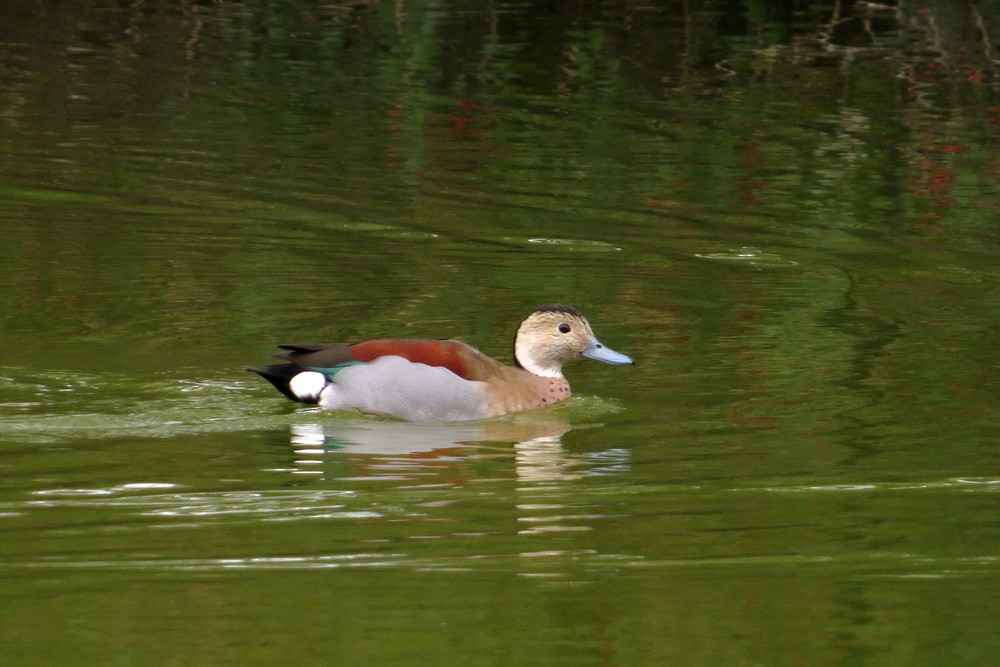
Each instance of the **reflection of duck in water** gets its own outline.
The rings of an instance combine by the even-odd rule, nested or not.
[[[448,340],[377,340],[354,344],[312,345],[282,345],[287,352],[277,355],[290,363],[248,368],[271,382],[277,389],[292,400],[338,409],[353,409],[415,421],[446,421],[473,420],[546,407],[570,397],[570,388],[560,369],[567,360],[582,357],[617,365],[634,363],[632,359],[600,344],[585,317],[573,307],[555,305],[538,308],[521,323],[516,334],[514,348],[516,367],[505,366],[463,342]]]
[[[518,482],[531,484],[545,482],[570,481],[589,476],[619,474],[630,468],[630,452],[625,449],[608,449],[601,451],[569,452],[562,447],[562,436],[573,427],[557,413],[546,412],[520,415],[507,419],[470,422],[416,423],[383,420],[341,419],[292,425],[291,442],[297,458],[294,473],[332,474],[330,466],[350,465],[351,476],[368,478],[399,474],[407,476],[420,469],[424,474],[461,470],[460,478],[468,473],[467,462],[485,457],[509,459],[512,452]]]
[[[559,438],[572,428],[568,422],[558,418],[540,419],[516,418],[512,420],[495,420],[470,423],[424,423],[418,424],[394,421],[354,419],[292,425],[292,446],[321,448],[326,452],[337,451],[343,453],[382,456],[418,455],[436,452],[453,454],[467,446],[474,446],[490,443],[514,443],[553,438],[558,442]]]

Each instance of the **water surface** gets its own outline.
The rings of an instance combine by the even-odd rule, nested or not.
[[[996,339],[1000,297],[996,3],[866,5],[705,2],[612,5],[477,3],[104,3],[56,7],[24,0],[0,9],[0,480],[0,664],[519,664],[560,665],[767,664],[986,664],[997,651],[1000,468]],[[576,397],[553,410],[472,424],[412,425],[291,405],[242,366],[263,363],[280,342],[353,341],[386,336],[459,337],[506,361],[517,322],[542,303],[571,303],[586,312],[602,341],[638,360],[635,369],[576,362],[566,369]]]

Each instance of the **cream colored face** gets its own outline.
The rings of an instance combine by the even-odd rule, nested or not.
[[[591,345],[594,335],[590,325],[583,316],[569,308],[545,308],[536,311],[523,321],[518,329],[515,341],[515,356],[518,362],[524,369],[541,376],[552,377],[561,377],[561,367],[564,362],[577,357]]]

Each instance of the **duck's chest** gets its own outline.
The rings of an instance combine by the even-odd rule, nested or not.
[[[563,378],[548,378],[525,374],[525,377],[517,377],[515,381],[491,383],[488,388],[490,412],[493,416],[529,410],[541,409],[568,399],[571,394],[568,382]]]

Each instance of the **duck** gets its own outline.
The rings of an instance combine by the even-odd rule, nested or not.
[[[265,379],[290,400],[326,408],[355,411],[414,422],[482,420],[525,411],[542,409],[567,400],[572,393],[562,370],[564,362],[580,357],[613,365],[634,365],[632,358],[605,346],[597,339],[587,318],[573,306],[546,305],[536,308],[518,326],[514,340],[514,366],[505,365],[464,342],[448,339],[379,339],[356,343],[278,345],[284,351],[275,355],[285,363],[245,367]]]

